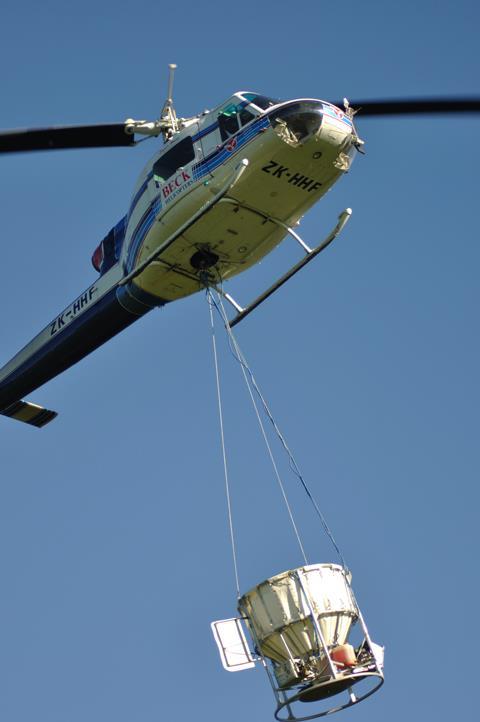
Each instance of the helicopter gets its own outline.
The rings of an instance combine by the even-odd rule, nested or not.
[[[138,178],[128,210],[97,246],[91,260],[98,277],[0,370],[0,414],[41,428],[57,417],[57,413],[22,398],[61,373],[151,310],[210,287],[218,291],[236,311],[230,327],[241,321],[335,240],[351,216],[350,208],[343,210],[329,236],[312,249],[295,230],[304,214],[349,170],[357,152],[363,153],[364,142],[356,130],[356,117],[422,113],[479,112],[480,98],[355,101],[331,102],[314,98],[279,100],[252,91],[238,91],[214,108],[189,118],[178,118],[173,103],[174,64],[170,64],[167,99],[157,121],[127,119],[124,123],[0,131],[0,153],[78,148],[133,146],[148,138],[163,137],[163,141]],[[244,308],[224,289],[222,284],[258,263],[288,235],[294,239],[305,253],[300,261]]]

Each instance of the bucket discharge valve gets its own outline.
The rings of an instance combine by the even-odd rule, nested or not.
[[[308,720],[323,716],[356,704],[372,694],[383,684],[383,648],[372,642],[352,590],[350,573],[339,564],[314,564],[283,572],[262,582],[239,598],[238,605],[239,618],[214,622],[212,627],[224,667],[230,671],[239,671],[253,666],[255,661],[260,661],[266,670],[276,699],[275,719],[282,721]],[[255,653],[249,649],[243,629],[242,621],[249,632]],[[295,703],[317,703],[316,710],[310,711]]]

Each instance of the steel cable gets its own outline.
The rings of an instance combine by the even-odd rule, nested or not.
[[[299,480],[317,515],[326,534],[330,540],[344,568],[348,569],[343,555],[319,507],[302,474],[296,461],[283,436],[263,395],[260,390],[246,359],[242,352],[230,326],[223,302],[219,293],[217,293],[217,302],[211,297],[215,307],[225,325],[229,339],[230,346],[232,353],[242,368],[244,375],[248,374],[252,385],[260,400],[264,409],[265,414],[270,421],[280,442],[288,457],[290,466],[292,470]],[[297,535],[305,560],[306,558],[305,553],[298,534]],[[250,386],[247,381],[248,387],[250,391]],[[285,492],[283,497],[286,499]]]
[[[212,336],[212,341],[215,371],[219,419],[225,482],[225,488],[231,545],[235,578],[237,593],[237,597],[240,597],[240,589],[236,551],[230,490],[227,461],[224,432],[222,402],[217,351],[216,344],[215,331],[213,315],[213,299],[209,290],[207,290],[207,299],[209,303],[210,316]]]

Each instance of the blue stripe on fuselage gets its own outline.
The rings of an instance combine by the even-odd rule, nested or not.
[[[218,127],[218,121],[215,121],[215,122],[203,129],[193,136],[192,137],[192,141],[195,142],[199,140],[212,132],[214,132]]]
[[[131,217],[138,202],[148,186],[149,181],[153,178],[153,171],[151,171],[146,178],[135,195],[131,203],[129,211],[129,217]]]
[[[149,173],[132,200],[129,211],[129,217],[131,217],[139,200],[147,188],[149,182],[153,177],[153,170],[149,172]],[[203,138],[218,129],[219,125],[218,120],[217,120],[191,137],[193,143]],[[242,108],[249,104],[247,101],[243,101],[238,106]],[[164,150],[168,150],[168,146],[163,149]]]
[[[198,163],[193,165],[192,170],[194,180],[198,181],[210,173],[224,162],[229,159],[261,132],[269,126],[269,120],[267,116],[261,116],[254,122],[239,131],[222,145]],[[134,267],[137,255],[143,241],[155,221],[156,215],[161,208],[161,201],[159,195],[148,207],[133,232],[128,252],[126,264],[127,272]],[[232,151],[226,150],[226,146],[234,137],[238,143]]]
[[[136,206],[145,191],[147,190],[148,184],[153,177],[153,169],[148,174],[146,178],[134,196],[130,205],[129,213],[129,217],[132,216]],[[214,131],[218,128],[218,121],[209,126],[192,137],[193,142],[197,141]]]
[[[135,261],[136,253],[155,221],[156,216],[160,210],[162,206],[160,197],[157,197],[148,207],[144,213],[136,227],[131,240],[126,262],[127,271],[132,268]]]

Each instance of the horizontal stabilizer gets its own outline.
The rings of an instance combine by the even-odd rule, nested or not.
[[[57,415],[57,412],[46,409],[39,405],[33,403],[20,400],[12,404],[1,412],[0,414],[40,428],[44,426],[54,419]]]

